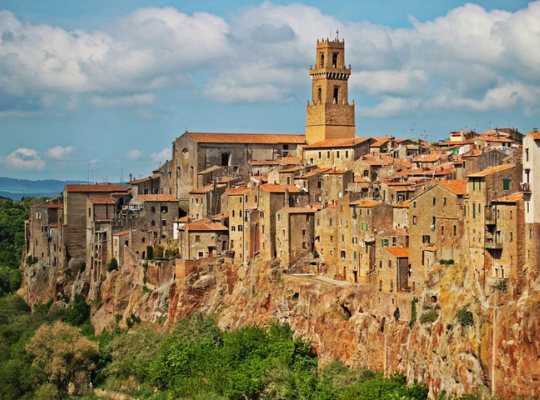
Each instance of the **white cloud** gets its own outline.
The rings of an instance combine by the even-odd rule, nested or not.
[[[160,165],[164,163],[166,161],[171,159],[171,149],[169,148],[164,148],[164,149],[157,153],[152,153],[150,157],[154,162],[159,164]]]
[[[296,98],[300,89],[307,100],[310,96],[307,66],[314,63],[315,39],[328,37],[330,27],[347,39],[346,63],[352,65],[351,89],[380,99],[380,104],[366,113],[370,115],[392,114],[391,105],[397,106],[395,113],[433,102],[441,108],[455,109],[496,110],[503,104],[521,108],[524,113],[534,114],[540,107],[540,98],[527,96],[540,88],[540,52],[531,50],[540,48],[540,37],[536,29],[540,16],[540,1],[530,2],[528,6],[513,13],[499,10],[488,11],[478,5],[468,4],[451,10],[445,15],[422,23],[411,17],[411,27],[397,29],[365,22],[340,21],[314,7],[301,4],[277,5],[265,0],[261,5],[244,8],[227,22],[218,16],[205,13],[185,14],[171,7],[138,9],[117,20],[109,32],[70,31],[46,25],[23,23],[10,11],[0,11],[0,31],[4,32],[0,47],[0,91],[18,96],[31,94],[41,99],[41,106],[56,103],[55,92],[70,95],[69,107],[77,107],[77,94],[89,93],[91,104],[98,107],[150,106],[156,102],[156,90],[189,84],[202,86],[191,91],[218,102],[286,102]],[[518,101],[507,94],[511,87],[518,87]],[[0,117],[15,115],[0,109]],[[141,93],[129,95],[135,87]],[[191,80],[196,72],[198,80]]]
[[[111,97],[97,96],[93,96],[91,100],[92,104],[98,107],[127,107],[135,105],[147,105],[151,104],[155,102],[155,95],[146,93],[147,94],[138,94],[127,96],[117,96]]]
[[[136,149],[132,149],[134,150],[130,150],[127,154],[127,158],[134,161],[138,159],[142,156],[143,153],[140,151]]]
[[[51,148],[46,151],[46,155],[51,159],[58,160],[64,160],[69,159],[71,154],[73,153],[74,149],[72,146],[63,147],[61,146],[58,146]]]
[[[42,170],[45,168],[46,162],[41,159],[38,152],[33,149],[23,148],[19,148],[11,153],[4,159],[4,163],[8,168],[16,170]]]

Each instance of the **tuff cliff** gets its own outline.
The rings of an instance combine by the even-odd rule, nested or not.
[[[461,265],[435,265],[427,272],[425,289],[416,302],[410,293],[379,293],[373,285],[365,284],[355,285],[305,274],[287,274],[280,270],[277,263],[261,261],[239,267],[222,258],[204,260],[180,275],[173,261],[156,264],[130,259],[116,271],[109,272],[104,280],[92,281],[92,272],[83,268],[80,260],[71,260],[67,269],[39,264],[23,267],[22,293],[30,304],[44,303],[54,297],[59,307],[76,293],[84,294],[92,308],[92,322],[98,332],[119,325],[124,328],[138,318],[166,326],[195,311],[216,315],[222,329],[238,328],[246,324],[262,324],[275,319],[288,322],[296,334],[312,341],[320,356],[321,363],[325,364],[337,358],[354,368],[372,368],[388,372],[399,371],[414,379],[427,383],[433,396],[440,394],[442,390],[459,394],[478,391],[488,394],[492,392],[503,397],[516,394],[533,397],[540,393],[540,364],[537,359],[540,352],[540,281],[533,282],[517,296],[503,286],[480,291],[471,268]],[[465,306],[472,314],[472,326],[462,325],[456,314]]]

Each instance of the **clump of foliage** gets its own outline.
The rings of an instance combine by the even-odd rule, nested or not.
[[[90,306],[86,302],[83,296],[77,293],[74,297],[73,303],[70,307],[66,309],[64,316],[64,321],[71,325],[75,326],[79,326],[85,323],[89,319],[90,315]]]
[[[147,260],[152,260],[153,258],[153,247],[151,246],[147,246],[146,249],[146,256]]]
[[[493,288],[501,292],[506,292],[508,289],[507,284],[507,280],[503,279],[500,279],[492,286]]]
[[[117,259],[113,257],[109,262],[107,265],[107,271],[110,272],[117,270],[118,270],[118,261]]]
[[[162,259],[164,255],[164,250],[165,250],[164,246],[160,244],[156,244],[154,247],[153,252],[153,259]]]
[[[456,313],[456,317],[461,325],[464,326],[472,326],[474,325],[474,321],[473,314],[472,312],[468,310],[468,306],[464,306]]]
[[[442,265],[451,265],[455,264],[455,261],[452,259],[444,260],[446,259],[442,259],[438,262]]]
[[[418,303],[419,299],[416,297],[414,297],[411,302],[411,319],[409,322],[409,328],[410,326],[411,330],[415,323],[417,318],[417,314],[416,305]]]
[[[423,313],[420,318],[420,322],[423,324],[427,323],[431,323],[435,322],[438,318],[439,316],[438,312],[434,310],[430,310]]]

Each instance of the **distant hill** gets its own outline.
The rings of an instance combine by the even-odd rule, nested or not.
[[[66,184],[72,184],[89,183],[85,181],[71,181],[49,180],[34,180],[36,181],[21,179],[17,179],[4,177],[0,177],[0,196],[6,197],[15,200],[19,200],[25,196],[42,197],[40,196],[53,197],[60,194]]]

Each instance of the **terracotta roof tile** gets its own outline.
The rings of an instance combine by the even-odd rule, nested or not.
[[[346,173],[350,171],[348,170],[344,170],[330,169],[325,172],[324,173],[324,174],[335,175],[341,175]]]
[[[113,236],[122,236],[126,235],[130,233],[130,231],[121,231],[123,232],[114,233]]]
[[[407,248],[401,248],[391,247],[387,247],[386,250],[391,254],[397,258],[408,258],[409,256],[409,249]]]
[[[513,203],[515,203],[523,199],[523,193],[519,192],[497,198],[492,199],[492,202]]]
[[[151,195],[139,195],[138,198],[145,202],[178,202],[178,198],[177,200],[174,196],[167,194],[153,194]]]
[[[199,175],[203,175],[211,173],[217,171],[221,170],[222,167],[218,166],[214,166],[198,173]]]
[[[366,207],[370,208],[376,206],[380,204],[382,204],[382,202],[370,200],[361,199],[350,203],[348,204],[360,207]]]
[[[267,161],[250,161],[247,163],[251,166],[275,166],[279,164],[275,161],[265,160]]]
[[[297,187],[292,185],[267,184],[264,184],[259,187],[263,190],[272,193],[284,193],[286,189],[288,189],[290,193],[298,193],[302,191]]]
[[[442,186],[443,187],[449,190],[457,195],[463,195],[463,196],[467,194],[467,181],[463,179],[459,180],[448,180],[436,181],[436,185]]]
[[[274,144],[278,143],[293,144],[305,144],[305,135],[272,134],[245,134],[223,133],[204,133],[186,132],[185,134],[200,143],[242,143],[265,144]]]
[[[303,162],[301,158],[292,156],[286,156],[288,157],[283,157],[278,159],[278,161],[282,164],[291,165],[295,165],[302,164]]]
[[[91,197],[87,199],[93,204],[98,205],[114,205],[115,203],[115,201],[111,198],[106,198],[108,197],[102,198],[95,198]]]
[[[304,168],[301,166],[294,166],[292,167],[291,167],[284,169],[278,172],[282,173],[286,173],[295,172],[302,170]]]
[[[45,207],[51,209],[60,209],[64,208],[64,204],[63,203],[59,203],[53,204],[45,203],[47,204],[44,204]]]
[[[222,224],[214,223],[195,222],[193,223],[186,224],[185,229],[189,230],[190,231],[228,231],[228,228]]]
[[[534,131],[530,132],[527,134],[532,137],[535,140],[540,140],[540,132]]]
[[[64,191],[69,192],[76,192],[89,193],[104,192],[108,193],[125,191],[127,190],[123,185],[115,184],[69,184],[65,186]]]
[[[505,164],[501,165],[487,168],[480,172],[468,175],[468,177],[484,177],[489,175],[507,170],[515,167],[515,164]]]
[[[246,193],[250,192],[251,189],[246,187],[239,187],[237,188],[228,188],[226,191],[228,195],[242,195]]]
[[[341,148],[350,147],[354,147],[361,144],[368,142],[372,140],[371,138],[367,138],[353,137],[355,138],[335,139],[329,139],[306,146],[306,149],[327,148],[335,148],[339,147]]]
[[[303,175],[298,177],[300,179],[304,179],[319,175],[329,170],[331,168],[317,168]]]

